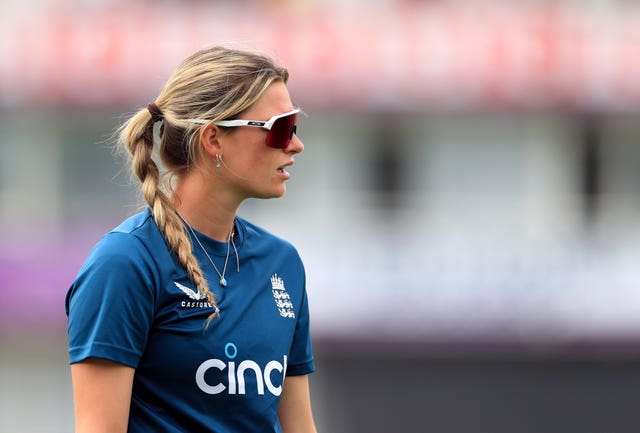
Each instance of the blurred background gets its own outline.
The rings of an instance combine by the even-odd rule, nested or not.
[[[63,295],[93,244],[107,231],[140,208],[136,188],[112,148],[112,131],[131,113],[154,99],[175,65],[202,46],[224,44],[267,52],[291,70],[291,96],[309,115],[298,128],[307,149],[297,159],[285,199],[244,203],[240,214],[294,242],[306,263],[318,372],[312,376],[312,398],[319,432],[639,432],[640,424],[635,410],[640,397],[640,30],[640,2],[629,0],[430,1],[408,0],[252,0],[236,1],[2,0],[0,16],[0,433],[72,432],[73,412],[66,343]]]

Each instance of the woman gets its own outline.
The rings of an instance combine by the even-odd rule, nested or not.
[[[69,319],[70,357],[77,432],[315,432],[311,410],[307,375],[315,370],[311,347],[304,267],[294,247],[235,214],[240,204],[247,198],[271,198],[283,196],[289,175],[287,169],[304,147],[295,134],[299,110],[293,106],[286,87],[289,73],[265,56],[217,47],[194,53],[177,68],[154,103],[139,111],[120,129],[120,145],[130,153],[133,171],[141,182],[141,190],[148,207],[103,237],[92,251],[66,296],[66,309]],[[156,151],[163,169],[153,160]]]

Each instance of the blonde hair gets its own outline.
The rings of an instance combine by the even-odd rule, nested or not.
[[[171,201],[171,179],[187,171],[195,165],[201,151],[199,131],[201,127],[186,120],[195,118],[215,121],[233,118],[253,105],[274,81],[288,82],[288,69],[275,65],[272,59],[261,54],[221,47],[213,47],[198,51],[184,60],[168,80],[156,100],[147,108],[141,109],[118,129],[118,146],[129,155],[132,171],[141,183],[141,194],[152,211],[153,217],[168,246],[201,292],[205,294],[214,311],[208,318],[207,324],[219,313],[215,299],[209,288],[203,272],[193,253],[191,241],[182,221]],[[162,119],[158,154],[164,167],[163,171],[153,159],[154,145],[154,123]]]

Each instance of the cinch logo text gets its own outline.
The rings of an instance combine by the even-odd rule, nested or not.
[[[283,354],[283,363],[273,360],[268,362],[262,369],[259,364],[251,360],[245,360],[236,365],[236,361],[231,361],[237,357],[237,347],[232,343],[228,343],[225,347],[225,353],[229,361],[226,363],[219,359],[209,359],[204,361],[198,368],[196,372],[196,383],[201,390],[208,394],[219,394],[225,392],[232,395],[238,394],[242,395],[246,394],[246,387],[245,374],[252,374],[256,379],[256,387],[259,395],[264,395],[265,391],[265,386],[270,393],[276,396],[280,395],[282,391],[282,385],[275,386],[272,380],[272,375],[274,371],[278,371],[278,376],[282,377],[281,383],[283,383],[286,374],[287,362],[287,356]],[[221,372],[227,369],[228,386],[222,383],[211,384],[206,381],[205,376],[210,369],[216,369]]]

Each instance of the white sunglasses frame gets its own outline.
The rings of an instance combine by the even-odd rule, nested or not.
[[[266,130],[270,130],[278,119],[300,113],[304,113],[299,107],[288,112],[276,115],[265,121],[247,120],[243,119],[229,120],[224,120],[213,122],[214,125],[225,127],[231,127],[250,126],[262,128]],[[188,122],[199,124],[207,124],[212,122],[209,120],[199,119],[187,119]]]

